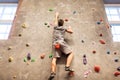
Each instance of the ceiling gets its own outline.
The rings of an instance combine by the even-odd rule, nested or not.
[[[103,0],[105,4],[120,4],[120,0]],[[18,3],[19,0],[0,0],[0,3]]]

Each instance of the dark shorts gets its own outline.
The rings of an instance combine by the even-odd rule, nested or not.
[[[54,43],[55,45],[56,42],[54,42],[53,46],[53,50],[54,56],[52,57],[57,57],[57,58],[61,57],[62,52],[63,53],[67,55],[68,54],[72,52],[72,51],[65,41],[58,41],[57,43],[61,44],[60,45],[60,48],[59,49],[55,49]]]

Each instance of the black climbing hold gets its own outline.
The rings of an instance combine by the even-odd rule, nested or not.
[[[44,23],[44,25],[47,25],[47,23]]]
[[[102,23],[101,22],[97,22],[98,25]]]
[[[113,61],[117,62],[120,60],[116,59]]]
[[[120,66],[116,69],[119,71],[120,71]]]
[[[107,54],[110,54],[110,51],[107,51]]]
[[[81,40],[82,43],[84,43],[84,40]]]

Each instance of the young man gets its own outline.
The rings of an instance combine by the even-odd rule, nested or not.
[[[73,33],[73,32],[70,27],[67,29],[66,30],[63,26],[64,22],[65,21],[61,19],[57,19],[59,18],[59,14],[57,11],[55,17],[55,23],[54,21],[55,26],[54,26],[53,41],[54,55],[53,57],[51,66],[52,70],[51,68],[51,74],[49,78],[49,80],[51,80],[55,77],[56,73],[56,64],[57,58],[61,58],[60,57],[61,52],[67,55],[68,55],[67,60],[65,67],[65,71],[72,71],[70,68],[71,62],[73,58],[73,54],[72,51],[67,44],[64,39],[64,36],[65,32],[72,33]]]

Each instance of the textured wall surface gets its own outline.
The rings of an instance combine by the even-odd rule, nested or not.
[[[15,22],[9,39],[5,41],[0,41],[0,80],[47,80],[50,74],[51,64],[51,60],[53,59],[49,58],[49,56],[52,52],[52,40],[53,28],[52,24],[55,16],[55,12],[59,12],[60,13],[60,17],[64,19],[68,19],[68,21],[64,23],[67,28],[70,24],[74,32],[75,33],[71,34],[66,33],[65,38],[66,36],[66,40],[73,50],[74,54],[74,59],[72,63],[72,67],[75,71],[75,75],[72,77],[68,77],[66,72],[64,70],[65,61],[65,57],[63,57],[58,61],[57,68],[57,72],[56,76],[54,80],[85,80],[83,79],[90,80],[119,80],[120,76],[116,77],[112,74],[116,71],[116,68],[120,66],[120,62],[115,62],[114,59],[120,59],[120,54],[119,49],[120,43],[113,43],[111,34],[110,27],[105,26],[108,24],[107,19],[105,14],[104,5],[102,0],[23,0],[20,4],[19,9],[17,13]],[[24,59],[28,53],[30,53],[33,60],[34,58],[36,62],[29,62],[29,64],[25,62],[24,63]],[[98,73],[97,74],[94,70],[94,66],[99,64],[100,68],[100,72]],[[83,63],[83,56],[85,54],[87,59],[87,63],[85,66]],[[92,72],[88,74],[87,78],[84,77],[84,73],[89,70],[93,71]],[[45,53],[45,57],[44,59],[40,59],[40,55],[42,54]],[[105,44],[102,44],[98,41],[101,40],[101,39],[105,41]],[[9,57],[13,58],[12,62],[8,62]],[[103,21],[99,24],[97,24],[101,19],[102,17]],[[21,27],[24,23],[26,27],[26,28]],[[92,51],[96,51],[95,55]],[[113,53],[117,53],[116,55]],[[47,23],[47,25],[44,24]],[[99,35],[102,34],[102,36]],[[28,44],[28,46],[25,45]],[[109,52],[110,54],[107,53]]]

